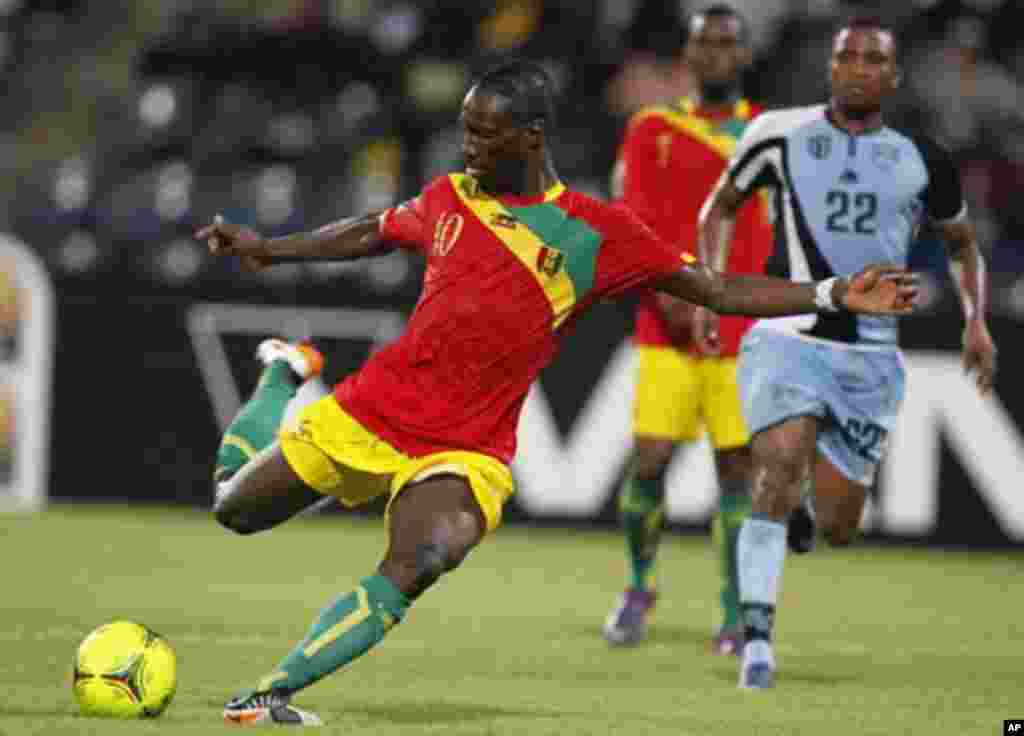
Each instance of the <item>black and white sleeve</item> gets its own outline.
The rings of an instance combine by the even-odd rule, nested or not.
[[[760,115],[749,125],[737,144],[737,148],[729,163],[728,171],[729,179],[736,189],[745,194],[758,188],[777,186],[782,180],[782,163],[785,137],[780,125],[780,113],[768,112]]]

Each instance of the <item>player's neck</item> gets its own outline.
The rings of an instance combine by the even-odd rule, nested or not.
[[[836,126],[853,135],[859,135],[880,128],[883,124],[882,113],[880,109],[863,112],[846,110],[834,99],[830,101],[827,113],[830,121]]]
[[[738,85],[707,84],[699,84],[692,97],[695,107],[707,113],[714,115],[727,115],[732,113],[738,100],[741,96],[741,91]]]
[[[519,191],[508,192],[512,195],[526,199],[541,197],[552,187],[558,184],[559,180],[550,156],[545,154],[544,156],[535,160],[529,160],[524,170],[522,186]]]
[[[549,189],[560,182],[549,154],[545,151],[542,155],[525,159],[507,159],[499,163],[493,176],[481,182],[482,189],[491,196],[500,197],[510,197],[520,200],[529,200],[543,197]]]

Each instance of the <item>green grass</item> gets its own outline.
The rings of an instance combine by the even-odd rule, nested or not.
[[[736,662],[707,654],[707,640],[715,615],[716,578],[710,549],[704,539],[669,537],[662,548],[664,593],[649,643],[635,650],[608,650],[599,627],[624,578],[622,542],[613,534],[507,528],[499,532],[414,607],[407,618],[374,653],[302,694],[297,702],[319,712],[329,724],[323,733],[557,735],[808,734],[999,733],[1004,718],[1022,716],[1024,633],[1019,556],[861,548],[789,559],[778,621],[779,682],[771,693],[742,693],[735,688]],[[264,535],[233,537],[193,510],[63,505],[36,517],[0,517],[0,544],[5,580],[0,601],[0,734],[221,734],[220,707],[236,688],[267,672],[300,636],[321,607],[372,569],[385,540],[381,523],[332,517],[298,520]],[[155,722],[114,722],[77,717],[67,680],[73,651],[81,637],[98,624],[118,618],[135,619],[168,636],[179,656],[179,691],[166,714]]]

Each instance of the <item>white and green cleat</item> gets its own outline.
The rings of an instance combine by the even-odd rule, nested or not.
[[[257,356],[264,366],[278,360],[285,360],[293,372],[300,380],[305,381],[316,376],[322,371],[324,364],[324,357],[316,348],[306,343],[291,343],[275,338],[270,338],[260,343],[257,350]]]
[[[290,706],[290,698],[284,695],[272,692],[250,692],[237,696],[227,703],[223,712],[224,721],[232,725],[250,726],[255,725],[320,726],[324,723],[316,714]]]

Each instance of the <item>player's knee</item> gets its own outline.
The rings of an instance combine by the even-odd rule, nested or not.
[[[448,551],[444,544],[424,544],[417,547],[415,557],[415,583],[418,588],[425,588],[431,585],[446,571]]]
[[[255,525],[250,517],[239,509],[236,503],[232,505],[227,484],[222,483],[215,486],[215,493],[212,511],[215,519],[222,526],[229,530],[242,535],[251,534],[261,530],[260,526]]]
[[[467,556],[469,549],[458,544],[442,543],[421,544],[417,549],[416,555],[417,577],[419,582],[428,585],[437,580],[440,576],[457,568]]]
[[[755,505],[764,508],[774,515],[785,517],[799,504],[810,478],[810,463],[801,445],[781,437],[769,442],[761,442],[757,453],[753,481],[753,492]]]
[[[216,521],[222,526],[229,530],[241,535],[248,535],[259,531],[263,528],[251,522],[253,521],[244,514],[237,511],[225,508],[217,508],[216,505],[213,511]]]
[[[744,493],[749,486],[751,471],[751,457],[748,446],[744,447],[715,451],[716,470],[723,492],[735,495]]]
[[[667,440],[661,441],[646,440],[637,444],[634,455],[634,474],[641,479],[651,479],[659,477],[665,470],[671,460],[675,450],[675,443]]]
[[[411,559],[386,559],[381,565],[380,572],[394,581],[402,591],[411,598],[416,597],[430,587],[444,574],[458,567],[470,550],[444,543],[426,543],[417,546]]]
[[[761,443],[757,458],[757,466],[760,471],[773,486],[787,487],[793,485],[801,484],[809,471],[808,459],[802,446],[783,437],[779,437],[765,443]]]

